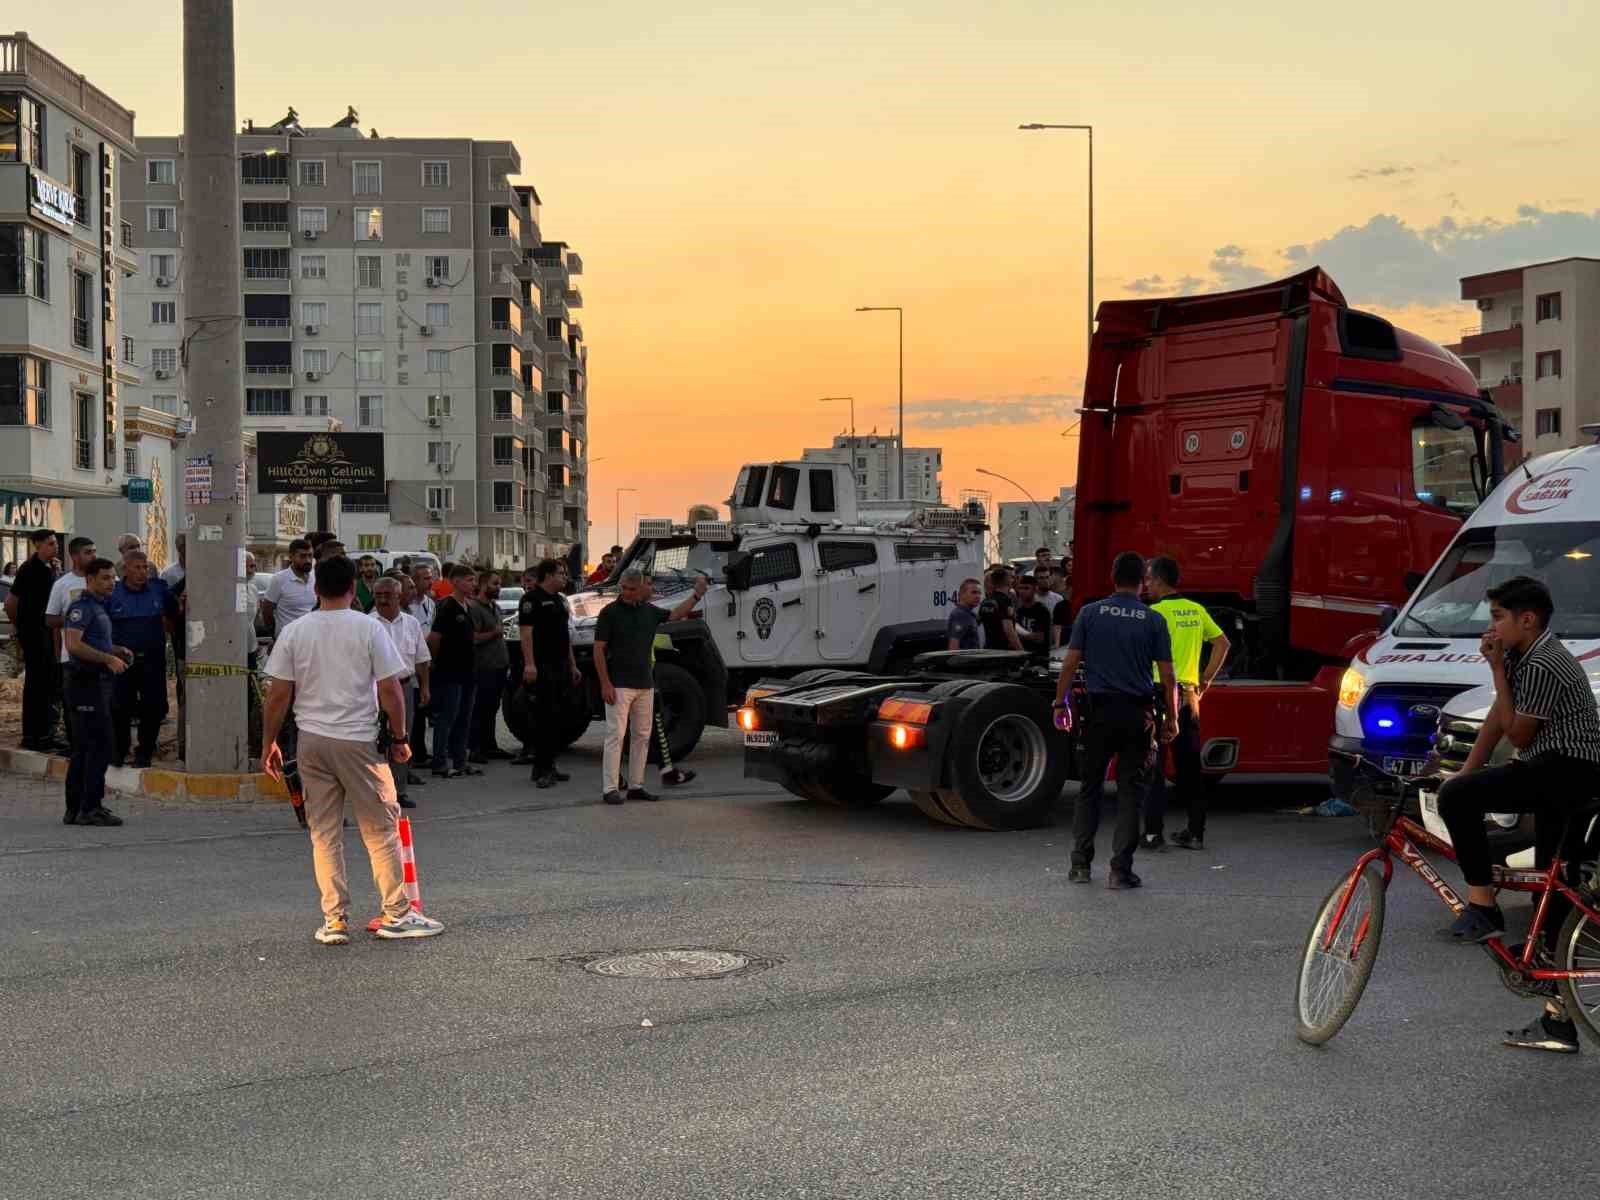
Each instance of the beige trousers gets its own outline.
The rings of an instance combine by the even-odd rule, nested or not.
[[[347,917],[349,897],[342,838],[346,799],[366,846],[385,918],[397,919],[407,911],[397,825],[400,811],[390,770],[373,743],[333,739],[299,731],[298,764],[304,787],[304,803],[324,917]]]
[[[619,790],[620,764],[624,740],[629,741],[629,787],[640,788],[644,782],[653,714],[654,689],[619,688],[615,689],[617,699],[615,704],[606,706],[606,730],[602,760],[602,793]]]

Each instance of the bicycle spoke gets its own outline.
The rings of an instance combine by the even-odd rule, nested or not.
[[[1372,922],[1371,880],[1364,877],[1357,877],[1346,885],[1350,889],[1348,901],[1342,914],[1337,911],[1345,895],[1345,888],[1336,889],[1320,914],[1302,970],[1301,999],[1302,1019],[1307,1026],[1319,1027],[1331,1019],[1343,1003],[1351,988],[1359,983],[1357,960]],[[1337,914],[1339,918],[1337,926],[1330,927]]]

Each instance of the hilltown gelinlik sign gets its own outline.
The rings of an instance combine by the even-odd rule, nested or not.
[[[380,493],[385,490],[384,434],[335,432],[299,433],[257,431],[257,489],[264,494],[338,494],[351,492]]]

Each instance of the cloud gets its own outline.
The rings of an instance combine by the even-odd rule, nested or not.
[[[1319,264],[1334,277],[1352,303],[1401,307],[1413,304],[1436,305],[1459,301],[1459,278],[1465,276],[1572,256],[1600,256],[1600,211],[1549,210],[1523,203],[1512,220],[1483,219],[1462,220],[1447,214],[1427,225],[1416,226],[1392,214],[1381,213],[1318,238],[1285,246],[1274,254],[1253,254],[1232,243],[1212,252],[1207,278],[1171,280],[1152,274],[1134,280],[1128,290],[1138,295],[1177,295],[1250,286]]]
[[[1000,396],[961,398],[956,397],[913,400],[907,403],[907,423],[925,429],[953,429],[983,426],[1032,424],[1046,421],[1067,419],[1081,402],[1081,396],[1058,393],[1021,393]]]
[[[1373,179],[1392,179],[1415,174],[1418,169],[1415,165],[1401,165],[1387,164],[1376,167],[1359,169],[1347,177],[1353,181],[1361,181]]]

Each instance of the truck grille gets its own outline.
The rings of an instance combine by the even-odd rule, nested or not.
[[[1468,689],[1464,686],[1413,684],[1380,684],[1373,687],[1362,700],[1360,712],[1364,738],[1373,749],[1392,754],[1420,757],[1427,755],[1444,707],[1451,698]]]

